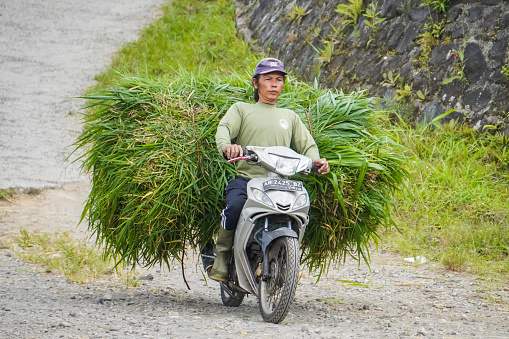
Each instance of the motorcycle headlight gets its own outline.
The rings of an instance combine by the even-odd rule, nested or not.
[[[274,207],[274,205],[270,198],[263,192],[260,190],[255,188],[251,188],[252,192],[255,199],[264,204],[271,207]]]
[[[299,163],[299,159],[289,158],[285,158],[279,157],[275,163],[276,171],[284,175],[292,175],[296,173]]]
[[[296,209],[302,207],[306,205],[308,200],[306,194],[301,194],[295,201],[293,205],[293,209]]]

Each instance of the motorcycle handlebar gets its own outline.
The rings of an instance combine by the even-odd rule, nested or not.
[[[229,162],[227,163],[229,163],[240,160],[248,160],[255,161],[255,163],[258,159],[255,153],[243,147],[242,152],[242,156],[240,157],[229,159],[225,153],[223,153],[223,158]],[[317,166],[313,163],[311,167],[311,172],[317,173],[320,166]]]
[[[225,153],[223,153],[223,158],[227,160],[229,163],[234,161],[241,160],[246,160],[257,161],[258,159],[254,152],[251,151],[247,149],[243,148],[242,150],[242,154],[244,154],[240,157],[229,159]]]
[[[243,147],[242,152],[242,156],[244,156],[248,153],[245,152],[248,152],[246,148],[245,150]],[[227,160],[231,160],[227,157],[226,153],[223,152],[222,154],[224,159]]]

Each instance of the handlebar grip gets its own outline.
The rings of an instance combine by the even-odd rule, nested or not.
[[[246,148],[243,148],[242,151],[242,156],[248,156],[253,154],[255,153],[251,151]],[[228,159],[227,155],[223,152],[222,154],[224,159],[227,160],[231,160],[229,159]]]

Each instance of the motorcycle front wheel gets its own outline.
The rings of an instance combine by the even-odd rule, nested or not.
[[[260,312],[264,321],[274,323],[279,323],[285,318],[289,310],[290,305],[293,300],[297,286],[299,270],[298,259],[298,248],[299,244],[297,238],[287,237],[276,238],[269,250],[269,277],[266,282],[262,279],[259,285],[258,295]]]

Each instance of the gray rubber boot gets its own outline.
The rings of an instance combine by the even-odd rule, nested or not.
[[[228,273],[228,266],[232,250],[233,243],[235,231],[228,231],[221,227],[220,228],[218,234],[216,245],[216,257],[212,268],[208,274],[211,279],[222,282],[226,281]]]

